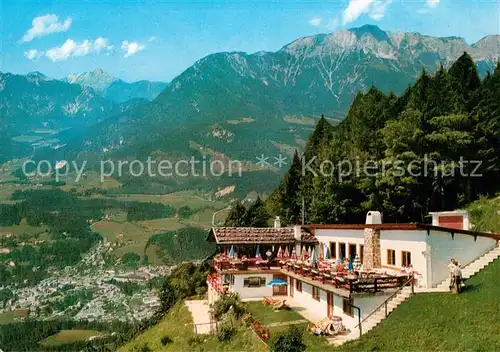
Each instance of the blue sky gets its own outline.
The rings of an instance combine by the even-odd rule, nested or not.
[[[229,1],[144,1],[138,0],[118,1],[106,0],[82,1],[0,0],[0,32],[1,36],[0,59],[0,71],[22,73],[41,71],[49,76],[59,78],[72,72],[79,73],[99,67],[120,78],[130,81],[145,79],[170,81],[200,58],[217,51],[237,51],[254,52],[262,50],[273,51],[300,37],[368,24],[375,24],[387,31],[415,31],[434,36],[460,36],[472,43],[489,34],[500,34],[500,2],[496,0],[347,0],[328,1],[284,0],[274,2],[233,0]]]

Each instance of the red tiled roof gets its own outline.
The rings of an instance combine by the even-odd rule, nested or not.
[[[277,244],[291,244],[296,242],[293,227],[273,228],[240,227],[239,227],[215,227],[210,230],[208,241],[214,241],[219,244],[256,244],[260,243]],[[301,242],[310,243],[317,242],[317,239],[311,234],[305,231],[301,230]]]

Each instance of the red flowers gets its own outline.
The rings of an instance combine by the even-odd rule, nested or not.
[[[251,326],[252,328],[260,339],[261,339],[265,342],[269,341],[270,337],[270,334],[269,329],[257,321],[255,321],[251,323]]]

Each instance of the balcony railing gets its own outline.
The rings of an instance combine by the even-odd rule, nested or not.
[[[324,285],[330,285],[335,288],[348,290],[351,293],[370,292],[374,293],[390,289],[399,288],[410,280],[414,276],[408,273],[391,275],[377,272],[377,271],[366,272],[356,271],[332,271],[331,268],[316,268],[305,265],[300,265],[289,262],[283,265],[283,269],[287,271],[292,272],[310,280],[319,282]]]
[[[264,270],[274,268],[281,268],[281,265],[278,259],[266,260],[260,260],[253,258],[249,259],[237,260],[212,260],[210,264],[214,268],[219,271],[234,270],[239,270],[260,269]]]

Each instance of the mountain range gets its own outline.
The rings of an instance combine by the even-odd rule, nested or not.
[[[2,136],[0,156],[0,162],[16,156],[21,156],[43,146],[60,147],[68,140],[77,137],[89,127],[113,115],[119,114],[150,101],[143,96],[152,98],[150,86],[155,86],[155,82],[142,81],[131,84],[112,78],[101,70],[96,70],[91,74],[85,74],[81,76],[72,76],[76,81],[52,79],[39,72],[32,72],[26,75],[19,75],[0,72],[0,132]],[[109,99],[105,93],[111,89],[122,99]],[[101,84],[107,80],[111,83],[103,90],[96,90],[91,86],[106,87]],[[125,87],[117,91],[114,86]],[[60,138],[62,134],[66,135],[64,141]],[[143,90],[130,87],[143,87]],[[131,99],[124,100],[125,96]]]
[[[130,83],[117,78],[105,72],[101,69],[98,68],[93,71],[80,74],[71,74],[66,78],[64,80],[70,83],[93,88],[97,92],[104,97],[114,102],[121,103],[134,98],[141,98],[149,100],[153,100],[156,96],[168,86],[168,83],[162,82],[156,82],[144,80]]]
[[[196,154],[227,160],[234,159],[255,163],[256,157],[262,154],[272,157],[282,153],[289,156],[296,148],[301,149],[319,117],[323,114],[332,122],[342,119],[357,93],[374,86],[385,92],[401,93],[418,78],[423,69],[433,72],[442,65],[447,67],[466,51],[473,57],[481,75],[493,69],[500,55],[500,35],[488,36],[469,46],[461,37],[432,37],[417,33],[387,32],[375,26],[368,25],[358,28],[349,29],[297,39],[275,52],[259,52],[251,54],[240,52],[221,52],[202,58],[178,76],[150,103],[141,105],[97,123],[88,134],[72,141],[67,147],[59,149],[56,158],[92,155],[96,158],[145,158],[151,155],[164,158],[184,158]],[[92,74],[80,79],[72,78],[75,83],[91,85],[102,91],[108,90],[117,82],[97,71],[102,78],[94,81]],[[233,179],[226,182],[235,184]]]

